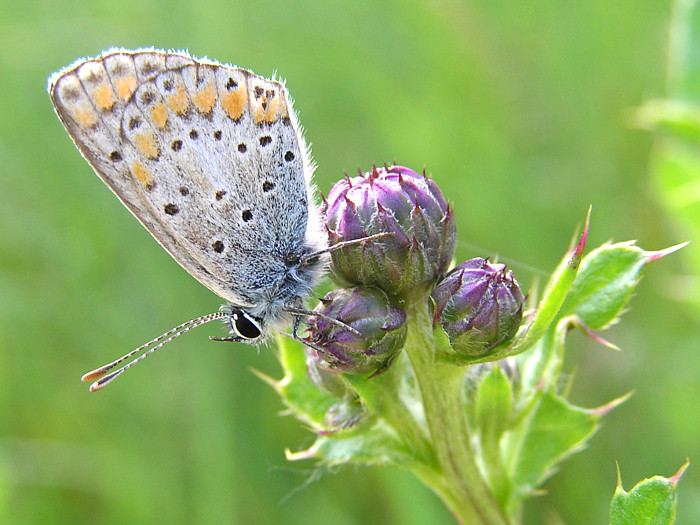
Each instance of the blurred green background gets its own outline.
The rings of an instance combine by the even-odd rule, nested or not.
[[[89,394],[79,375],[120,355],[185,320],[217,309],[221,301],[175,264],[94,175],[55,117],[45,88],[48,75],[82,56],[92,56],[111,46],[176,48],[286,78],[318,165],[317,184],[325,194],[345,170],[368,169],[372,163],[395,162],[419,170],[426,167],[455,206],[461,243],[457,259],[499,254],[525,287],[544,279],[559,261],[590,203],[594,206],[589,248],[608,240],[638,239],[643,249],[659,249],[688,239],[689,234],[661,204],[647,169],[653,136],[630,126],[632,111],[646,100],[664,96],[671,2],[650,0],[532,1],[243,1],[158,2],[151,0],[108,2],[11,0],[0,5],[0,523],[181,524],[450,524],[454,521],[436,497],[406,473],[391,469],[346,468],[331,472],[284,460],[284,449],[308,446],[313,438],[295,419],[279,416],[282,405],[274,392],[248,371],[251,366],[273,376],[280,373],[272,351],[210,342],[206,336],[222,334],[215,325],[190,333],[98,394]],[[700,523],[700,336],[697,310],[679,300],[691,264],[683,251],[650,266],[622,323],[603,335],[624,349],[617,354],[573,332],[568,367],[575,376],[572,401],[592,408],[634,389],[636,395],[610,415],[588,449],[570,459],[545,486],[547,493],[526,504],[525,524],[605,524],[618,461],[626,489],[651,474],[672,475],[689,455],[692,463],[680,486],[679,524]]]

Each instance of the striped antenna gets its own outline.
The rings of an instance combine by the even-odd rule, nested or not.
[[[342,249],[350,245],[358,244],[386,237],[392,237],[396,234],[393,232],[385,232],[367,236],[362,238],[338,242],[332,246],[325,248],[321,250],[304,255],[301,258],[301,265],[308,264],[308,261],[313,260],[324,253],[328,253]]]
[[[192,329],[215,320],[226,318],[230,315],[225,312],[217,312],[190,320],[176,327],[110,363],[85,374],[81,378],[82,382],[87,382],[97,379],[90,387],[90,391],[94,392],[101,389],[111,382],[129,368],[169,342]],[[123,366],[117,370],[106,375],[105,374],[123,362],[129,359],[138,353],[152,346],[155,345],[137,358]]]

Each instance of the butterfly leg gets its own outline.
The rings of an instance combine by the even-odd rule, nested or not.
[[[301,325],[301,316],[296,314],[293,318],[292,327],[292,333],[282,333],[281,335],[297,341],[308,347],[313,349],[319,352],[324,352],[323,348],[317,344],[301,337],[298,332]]]
[[[302,341],[301,337],[298,335],[298,331],[301,324],[301,316],[297,315],[293,317],[292,330],[292,335],[294,339]]]

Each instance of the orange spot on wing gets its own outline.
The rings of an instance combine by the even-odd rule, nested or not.
[[[118,95],[123,101],[127,101],[131,96],[135,90],[137,86],[137,77],[133,74],[128,75],[114,79],[114,84]]]
[[[285,99],[282,97],[280,97],[280,107],[281,105],[280,111],[280,115],[282,119],[287,118],[289,117],[288,108]]]
[[[135,143],[138,150],[143,154],[150,158],[154,159],[158,158],[159,154],[159,149],[158,144],[152,132],[146,132],[148,133],[138,134],[135,137]]]
[[[277,121],[279,117],[280,111],[280,96],[276,96],[268,100],[267,108],[265,110],[265,117],[264,115],[265,122],[272,123]]]
[[[213,83],[209,83],[203,88],[195,93],[193,97],[193,103],[198,111],[203,114],[209,114],[211,111],[216,101],[216,91]]]
[[[253,113],[253,119],[256,124],[260,124],[265,118],[266,111],[263,106],[267,106],[267,97],[263,94],[259,99],[255,100],[252,113]]]
[[[221,95],[221,106],[229,117],[235,120],[239,119],[247,108],[248,100],[248,95],[245,86],[239,86],[236,90],[226,91]]]
[[[104,82],[98,87],[94,90],[93,95],[93,99],[98,108],[103,111],[107,111],[110,110],[116,101],[115,93],[112,88],[108,83]]]
[[[87,128],[91,128],[97,124],[98,120],[98,115],[95,110],[91,107],[84,104],[83,106],[75,108],[73,115],[75,119],[81,127]]]
[[[158,102],[151,108],[150,113],[151,120],[155,123],[158,128],[164,129],[167,123],[168,117],[168,112],[167,108],[164,103]]]
[[[150,173],[143,165],[140,161],[136,160],[132,165],[131,170],[132,173],[143,187],[147,189],[152,189],[154,185]]]
[[[187,110],[189,106],[189,98],[184,86],[180,85],[176,88],[175,92],[167,97],[167,101],[168,105],[172,111],[180,115],[184,114]]]

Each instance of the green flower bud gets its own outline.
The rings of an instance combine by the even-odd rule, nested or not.
[[[316,357],[316,351],[309,347],[305,347],[307,371],[307,376],[316,388],[337,398],[342,399],[347,396],[350,392],[344,380],[339,375],[338,371],[325,367],[320,366],[319,360]]]
[[[432,293],[435,309],[434,316],[442,325],[449,338],[454,351],[471,356],[482,356],[488,354],[497,346],[507,343],[516,333],[521,323],[524,298],[519,286],[511,271],[506,271],[505,265],[492,263],[482,258],[477,258],[462,263],[449,272]]]
[[[307,376],[318,389],[338,398],[338,402],[325,413],[321,428],[317,430],[320,434],[331,435],[343,431],[347,436],[347,431],[351,429],[356,430],[361,423],[367,420],[367,414],[362,403],[353,390],[349,389],[347,384],[340,375],[338,371],[327,368],[321,367],[318,360],[314,357],[313,350],[305,346],[306,352]]]
[[[457,239],[454,216],[440,189],[434,181],[407,168],[392,166],[372,170],[367,174],[338,182],[332,189],[325,203],[326,221],[331,246],[339,242],[360,239],[376,234],[387,233],[392,234],[374,240],[350,245],[331,252],[332,262],[331,268],[335,278],[342,283],[376,285],[391,295],[404,298],[421,296],[430,290],[447,269],[454,254]]]
[[[309,335],[305,338],[310,344],[309,355],[321,367],[353,374],[379,373],[388,367],[401,349],[405,341],[407,329],[405,312],[400,307],[396,306],[382,290],[374,287],[358,287],[332,290],[315,310],[322,315],[309,317],[307,322]]]
[[[357,397],[349,396],[334,405],[326,412],[323,423],[324,430],[318,432],[323,435],[333,435],[342,432],[346,438],[350,433],[361,432],[372,419],[365,409],[361,402]]]

